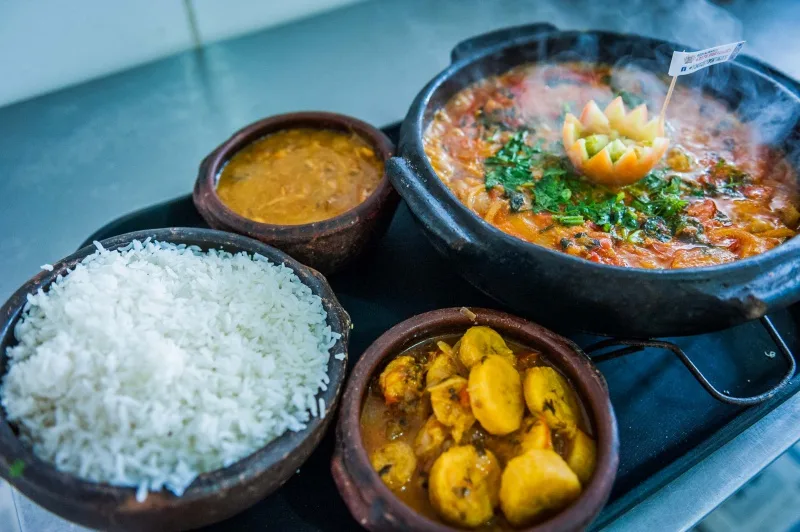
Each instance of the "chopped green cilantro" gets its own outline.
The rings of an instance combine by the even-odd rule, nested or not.
[[[563,174],[556,172],[548,172],[546,169],[541,178],[535,184],[533,188],[534,194],[533,207],[535,211],[547,211],[555,213],[560,212],[560,207],[565,204],[572,197],[572,192],[561,177]]]
[[[646,235],[657,240],[664,242],[671,240],[672,236],[672,232],[664,218],[657,216],[653,216],[645,220],[643,226],[643,230]]]
[[[536,155],[541,153],[541,142],[532,147],[525,142],[529,132],[523,130],[515,133],[507,143],[493,156],[486,159],[484,163],[485,171],[485,185],[487,190],[499,185],[503,187],[507,194],[514,191],[519,187],[532,182],[531,170],[533,163],[533,159]]]
[[[685,214],[688,202],[681,197],[695,192],[695,188],[676,175],[669,176],[662,170],[652,172],[638,183],[616,191],[599,185],[592,184],[574,172],[566,157],[543,151],[541,139],[533,144],[529,143],[530,131],[524,130],[516,133],[492,156],[485,160],[485,184],[487,188],[502,187],[512,213],[530,209],[534,212],[547,212],[553,214],[553,222],[565,226],[579,226],[589,222],[593,223],[616,239],[637,243],[643,242],[645,236],[662,241],[669,240],[679,233],[696,236],[701,230],[695,220]]]
[[[741,196],[740,187],[750,182],[750,175],[729,163],[724,159],[720,158],[711,171],[711,176],[715,181],[716,185],[712,185],[710,192],[728,196]]]
[[[559,223],[563,225],[568,226],[582,225],[585,221],[582,215],[553,215],[553,219]]]
[[[9,476],[12,478],[17,478],[21,477],[26,467],[25,462],[21,459],[16,459],[9,467]]]
[[[689,194],[694,197],[715,197],[719,196],[738,197],[744,197],[740,189],[751,182],[751,176],[728,162],[724,159],[720,158],[717,162],[710,170],[706,177],[707,180],[701,184],[689,183],[685,184]]]

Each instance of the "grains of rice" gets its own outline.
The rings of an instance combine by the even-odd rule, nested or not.
[[[111,252],[100,247],[65,277],[59,276],[47,291],[29,295],[25,311],[14,331],[18,344],[8,349],[9,368],[0,388],[0,401],[23,439],[39,457],[54,464],[58,469],[92,481],[137,487],[137,500],[165,487],[180,496],[198,474],[233,464],[288,430],[301,431],[313,415],[324,416],[325,402],[315,394],[327,388],[329,352],[339,336],[330,329],[321,300],[287,267],[270,263],[266,258],[158,242],[145,240]]]

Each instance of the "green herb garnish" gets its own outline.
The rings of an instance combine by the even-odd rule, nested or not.
[[[663,242],[671,240],[672,236],[672,232],[665,219],[658,216],[653,216],[646,219],[642,228],[645,234],[650,237]]]
[[[739,188],[751,181],[750,175],[731,164],[724,159],[720,158],[711,171],[711,176],[715,181],[716,185],[713,188],[712,192],[728,196],[742,196]]]
[[[717,162],[710,170],[706,177],[707,181],[701,184],[688,183],[684,183],[684,186],[690,195],[694,197],[715,197],[719,196],[738,197],[744,197],[740,188],[752,182],[752,179],[750,175],[729,163],[724,159],[720,158]]]
[[[9,476],[12,478],[17,478],[21,477],[26,467],[25,462],[21,459],[17,459],[9,466]]]
[[[630,205],[649,218],[648,220],[655,218],[648,226],[642,226],[648,236],[664,241],[669,239],[663,226],[668,227],[670,239],[674,232],[688,201],[681,199],[682,192],[690,190],[678,176],[666,177],[664,171],[653,171],[640,182],[627,188],[634,198]]]
[[[493,156],[485,160],[485,184],[487,188],[502,187],[512,213],[527,210],[552,213],[554,224],[566,226],[579,226],[591,221],[616,239],[637,243],[643,242],[646,236],[664,242],[677,235],[695,237],[702,234],[702,226],[697,220],[686,215],[685,210],[689,202],[681,198],[684,194],[695,194],[696,187],[674,175],[669,176],[662,170],[652,172],[640,182],[617,191],[590,183],[574,172],[566,157],[542,151],[541,138],[534,145],[529,144],[530,131],[525,130],[516,132]],[[725,167],[723,162],[718,167],[738,178],[739,174]],[[740,181],[732,181],[733,187]]]
[[[533,209],[538,212],[547,211],[555,213],[560,212],[560,207],[566,204],[572,196],[572,192],[568,187],[562,178],[563,174],[560,169],[547,169],[533,187],[534,196],[533,201]]]
[[[696,218],[684,215],[683,214],[673,226],[673,231],[676,236],[698,243],[706,243],[707,239],[704,235],[704,228],[701,222]]]
[[[553,215],[553,219],[559,223],[566,226],[571,226],[582,225],[585,221],[582,215]]]
[[[525,142],[529,132],[523,130],[515,133],[495,155],[486,159],[484,163],[485,169],[485,185],[488,190],[501,185],[507,194],[515,191],[521,186],[532,182],[531,170],[533,163],[533,159],[536,155],[541,153],[540,142],[535,146],[530,146]]]

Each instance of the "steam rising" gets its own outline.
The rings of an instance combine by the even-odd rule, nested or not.
[[[706,1],[682,0],[630,0],[623,2],[599,2],[595,0],[486,0],[482,2],[444,1],[422,3],[416,18],[405,23],[410,24],[411,34],[421,39],[428,38],[436,20],[456,14],[457,20],[465,20],[463,9],[470,12],[469,22],[462,27],[463,35],[454,36],[453,42],[508,25],[510,19],[521,25],[547,21],[562,30],[602,30],[640,35],[683,45],[690,49],[702,49],[743,39],[742,22],[722,7]],[[741,119],[752,123],[758,135],[753,141],[780,146],[788,150],[791,159],[800,161],[800,142],[795,133],[800,115],[800,104],[796,95],[760,75],[753,75],[729,64],[721,64],[678,79],[678,85],[705,91],[724,101]],[[559,62],[573,60],[601,61],[635,72],[639,70],[666,74],[674,47],[665,45],[655,50],[646,44],[599,42],[594,36],[581,36],[568,50],[542,49],[542,56],[530,58],[537,61],[550,60]],[[651,105],[651,112],[658,112],[666,90],[664,83],[650,75],[638,77]],[[499,72],[477,72],[473,78],[493,74]]]

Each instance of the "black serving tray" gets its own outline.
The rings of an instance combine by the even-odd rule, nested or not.
[[[609,502],[593,526],[601,528],[709,455],[800,390],[800,377],[796,376],[777,394],[756,406],[744,407],[722,403],[710,396],[672,353],[662,349],[649,349],[598,363],[607,381],[619,425],[620,445],[620,468]],[[502,307],[463,281],[425,239],[405,205],[401,205],[385,237],[372,249],[344,271],[329,277],[330,284],[355,324],[350,341],[349,369],[378,336],[395,324],[415,314],[443,307],[464,306]],[[341,499],[330,475],[330,461],[333,449],[333,429],[329,431],[317,450],[282,488],[252,508],[228,520],[205,529],[219,531],[265,529],[303,531],[351,530],[358,527]],[[786,371],[786,361],[775,354],[779,348],[758,320],[715,334],[667,339],[682,348],[718,389],[736,396],[756,395],[776,384]],[[206,227],[188,195],[123,216],[98,230],[81,245],[131,231],[176,226]],[[800,307],[796,306],[769,316],[791,351],[800,354]],[[558,331],[586,347],[602,338],[571,332],[567,324]],[[394,142],[397,138],[399,123],[383,129]],[[547,301],[532,301],[531,305],[547,305]]]

